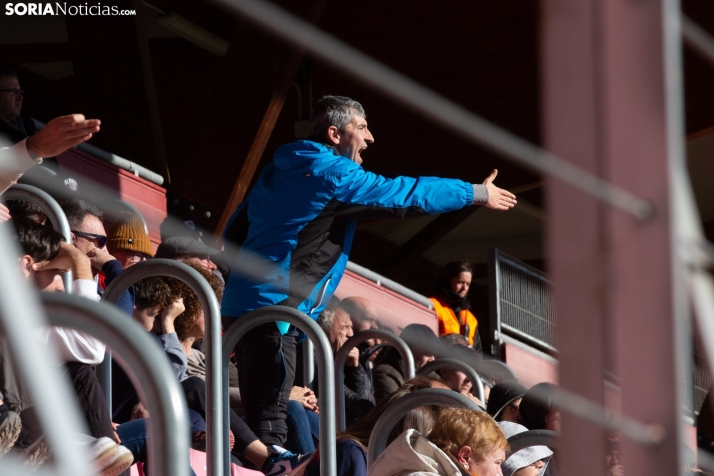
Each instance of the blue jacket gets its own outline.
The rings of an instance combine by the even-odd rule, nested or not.
[[[256,308],[278,304],[291,306],[316,319],[328,303],[342,276],[347,263],[357,219],[390,218],[442,213],[459,209],[472,204],[474,193],[472,185],[459,180],[424,177],[417,178],[401,177],[390,179],[366,171],[356,163],[337,154],[335,149],[317,142],[303,140],[283,145],[276,151],[273,163],[266,166],[244,202],[240,204],[228,223],[223,235],[231,270],[222,301],[222,315],[237,318]]]

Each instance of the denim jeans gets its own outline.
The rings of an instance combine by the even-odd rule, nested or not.
[[[293,400],[289,400],[287,407],[287,421],[288,433],[285,448],[296,454],[308,454],[314,452],[319,439],[319,418],[317,414],[311,410],[304,408],[300,402]]]

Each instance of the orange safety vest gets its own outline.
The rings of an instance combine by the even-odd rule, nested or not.
[[[450,307],[433,296],[430,300],[434,305],[434,310],[436,313],[439,323],[439,335],[441,336],[454,333],[461,334],[461,323],[468,324],[469,328],[468,340],[470,345],[474,345],[474,337],[476,333],[478,324],[477,318],[468,310],[462,310],[458,318]]]

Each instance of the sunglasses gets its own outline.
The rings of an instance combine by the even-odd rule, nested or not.
[[[94,243],[97,248],[104,248],[107,242],[107,236],[96,234],[77,231],[72,230],[71,232],[77,236],[85,239]]]

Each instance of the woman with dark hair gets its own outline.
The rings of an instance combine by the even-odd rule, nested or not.
[[[473,273],[471,266],[467,262],[459,261],[446,264],[436,280],[434,292],[434,297],[429,298],[432,302],[439,321],[439,335],[459,334],[465,337],[473,348],[480,354],[482,353],[481,342],[477,331],[478,321],[470,310],[470,303],[468,297],[468,292],[471,284]]]

